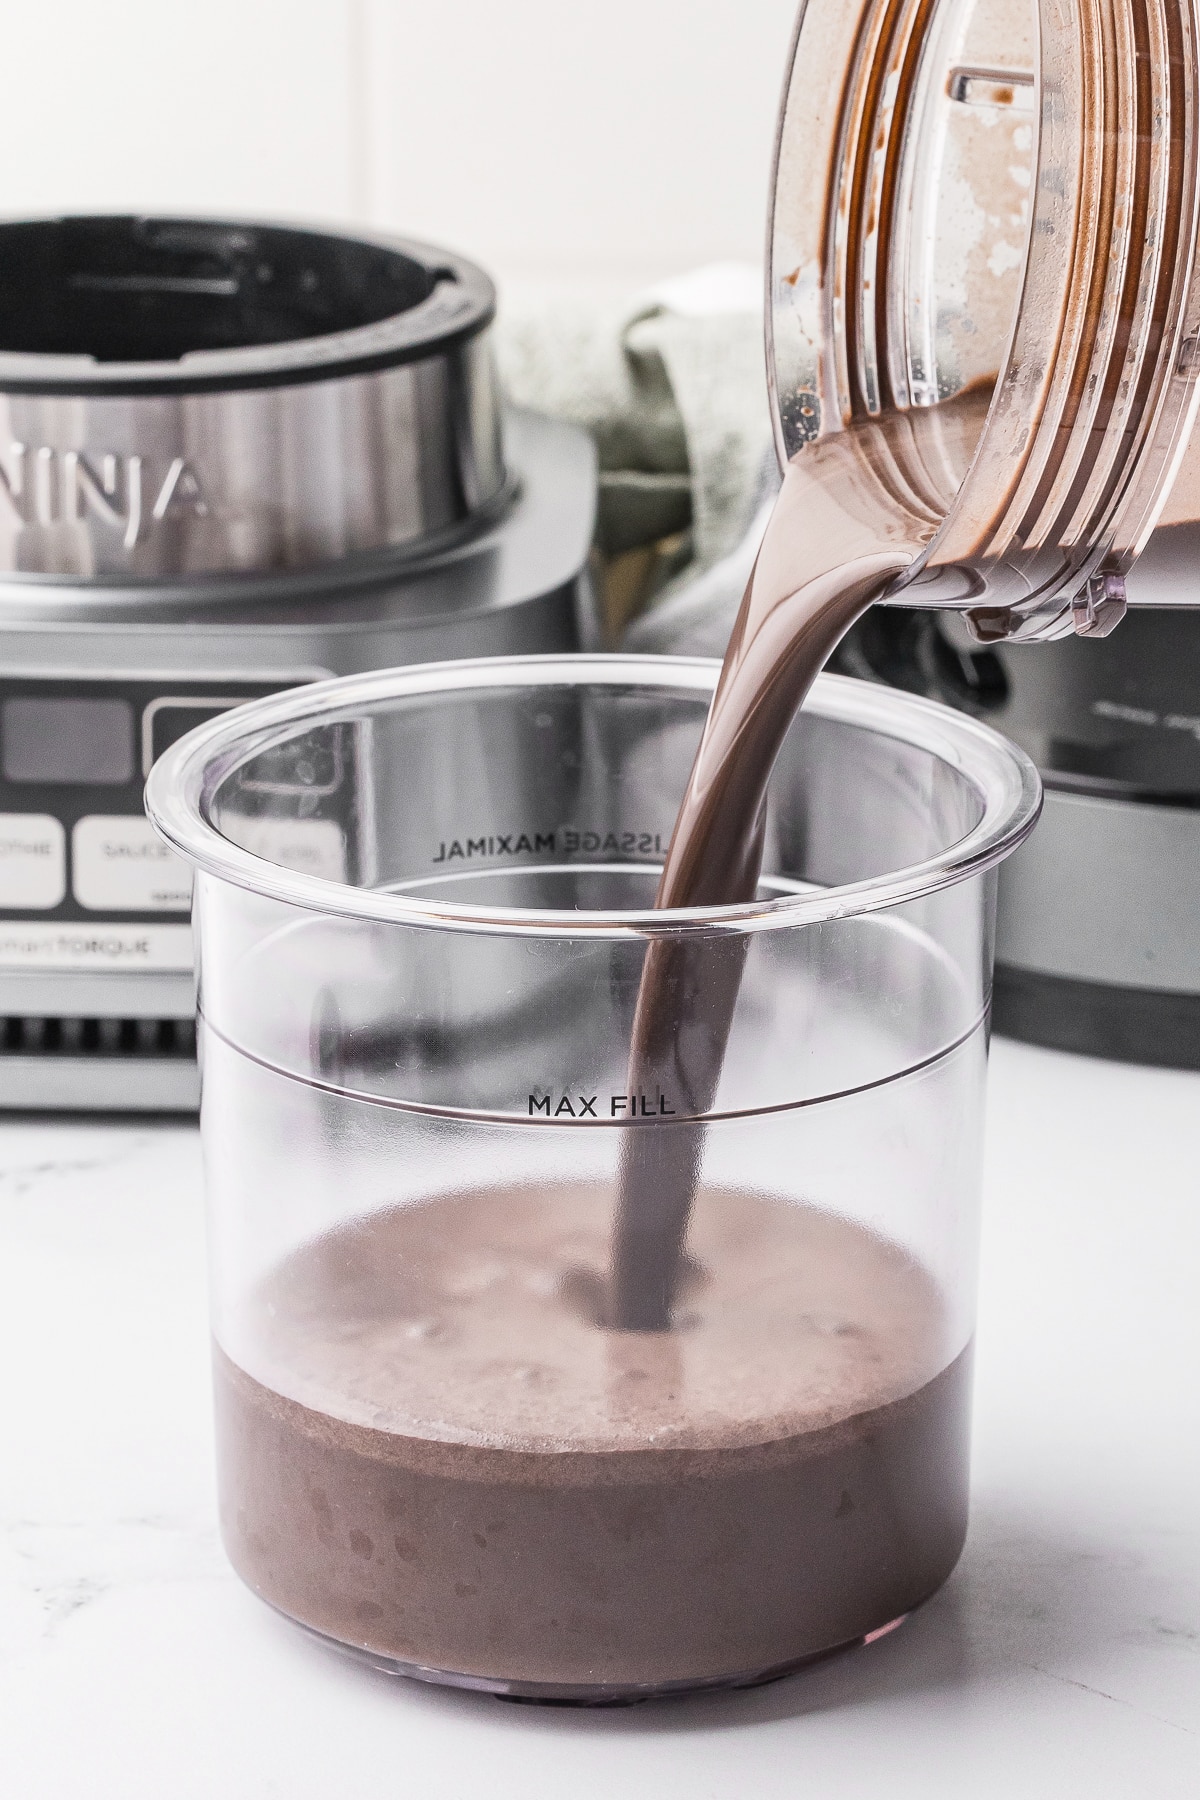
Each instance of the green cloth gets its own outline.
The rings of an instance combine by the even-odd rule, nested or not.
[[[744,535],[754,514],[771,437],[764,366],[760,275],[748,265],[725,264],[695,271],[640,294],[524,292],[502,301],[496,334],[501,377],[513,401],[579,423],[592,433],[600,460],[600,496],[597,546],[607,558],[687,532],[664,596],[727,556]]]

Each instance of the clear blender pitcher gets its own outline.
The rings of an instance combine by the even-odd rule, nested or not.
[[[1126,609],[1125,575],[1157,522],[1200,518],[1200,445],[1190,446],[1197,399],[1197,11],[1189,0],[806,0],[798,21],[779,128],[769,236],[768,359],[781,461],[821,434],[943,404],[974,389],[991,400],[965,444],[961,428],[924,433],[917,444],[892,431],[877,474],[899,505],[927,519],[927,547],[888,597],[918,606],[962,608],[981,641],[1106,634]]]

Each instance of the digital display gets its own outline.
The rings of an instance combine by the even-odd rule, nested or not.
[[[12,697],[0,707],[0,768],[8,782],[100,786],[124,785],[132,779],[135,771],[133,706],[125,699]]]
[[[244,695],[226,696],[168,697],[156,699],[143,715],[142,738],[143,774],[148,775],[153,763],[180,738],[195,728],[243,701]]]

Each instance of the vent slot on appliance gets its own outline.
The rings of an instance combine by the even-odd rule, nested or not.
[[[194,1058],[197,1049],[194,1019],[150,1018],[9,1016],[0,1018],[0,1056],[117,1060],[184,1060]]]

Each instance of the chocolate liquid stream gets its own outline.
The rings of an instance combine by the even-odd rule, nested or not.
[[[883,416],[813,442],[789,466],[741,605],[674,829],[655,902],[657,908],[739,904],[754,900],[760,873],[768,782],[782,743],[813,682],[848,628],[929,543],[966,471],[985,418],[992,387],[984,383],[932,408]],[[634,1019],[627,1092],[670,1095],[676,1114],[704,1115],[714,1105],[748,945],[744,937],[653,941],[647,948]],[[668,1330],[703,1145],[704,1125],[683,1120],[675,1125],[636,1128],[625,1134],[608,1306],[610,1323],[622,1329]]]

